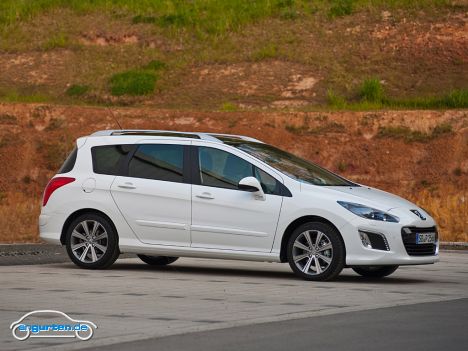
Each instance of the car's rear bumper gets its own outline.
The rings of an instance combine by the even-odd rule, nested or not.
[[[62,231],[63,225],[66,219],[66,214],[55,213],[41,213],[39,217],[39,235],[42,240],[48,243],[60,245],[61,244],[60,239]]]

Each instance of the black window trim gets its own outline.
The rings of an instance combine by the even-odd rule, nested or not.
[[[112,144],[98,145],[91,147],[91,151],[93,170],[94,173],[104,175],[119,176],[138,179],[146,179],[150,180],[171,182],[174,183],[191,184],[192,173],[191,160],[191,156],[190,145],[181,144],[165,143],[148,143],[144,143],[128,144]],[[176,182],[165,180],[161,180],[148,178],[134,177],[129,177],[129,165],[134,155],[138,149],[138,147],[144,145],[174,145],[183,146],[183,182]],[[102,146],[126,146],[130,149],[126,156],[121,159],[117,174],[113,174],[97,173],[95,170],[96,161],[95,158],[95,153],[93,152],[93,148]]]
[[[192,184],[206,187],[210,187],[236,191],[245,191],[240,189],[232,189],[223,187],[215,186],[204,185],[201,183],[199,161],[199,147],[204,147],[211,148],[222,151],[230,153],[230,152],[225,150],[216,148],[211,146],[197,145],[190,145],[191,150],[190,154],[191,158],[191,166]],[[270,174],[270,173],[239,156],[231,153],[233,155],[240,158],[245,161],[252,165],[253,177],[254,175],[255,167],[262,171],[276,180],[280,187],[278,194],[265,194],[268,195],[287,197],[292,197],[292,194],[286,186],[274,176]]]
[[[93,173],[103,175],[118,176],[122,175],[123,169],[124,171],[125,164],[128,159],[129,155],[134,153],[135,149],[134,144],[104,144],[100,145],[96,145],[91,147],[90,150],[91,154],[92,164]],[[128,146],[130,149],[126,156],[119,160],[120,163],[117,170],[116,174],[106,173],[97,172],[96,169],[97,162],[96,159],[95,149],[101,147],[116,147],[118,146]]]
[[[191,184],[191,177],[192,175],[191,166],[189,145],[184,144],[168,143],[149,143],[146,142],[142,143],[133,144],[134,148],[128,155],[120,170],[121,176],[132,178],[139,179],[146,179],[150,180],[167,182],[185,184]],[[183,146],[183,161],[182,172],[183,178],[182,182],[176,182],[168,180],[157,179],[136,177],[132,176],[132,177],[129,176],[129,166],[130,162],[140,146],[144,146],[145,145],[172,145]]]

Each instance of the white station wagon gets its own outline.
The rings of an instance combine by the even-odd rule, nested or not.
[[[397,196],[347,180],[308,161],[252,138],[233,135],[142,130],[107,130],[77,139],[75,148],[45,189],[39,223],[40,237],[47,242],[65,245],[72,261],[80,267],[95,269],[108,267],[123,253],[135,253],[145,263],[158,266],[170,264],[180,257],[191,257],[279,262],[288,262],[295,274],[307,280],[329,280],[335,278],[346,266],[363,276],[377,278],[391,274],[401,265],[432,264],[438,260],[438,234],[435,222],[428,213],[414,204]]]

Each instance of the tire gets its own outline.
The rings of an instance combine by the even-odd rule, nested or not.
[[[117,233],[109,219],[105,216],[94,213],[88,213],[79,216],[69,224],[66,234],[66,247],[68,255],[74,264],[82,268],[91,269],[103,269],[108,267],[113,264],[118,257],[120,253],[118,245],[118,237]]]
[[[291,268],[296,275],[306,280],[317,281],[322,281],[331,280],[337,277],[345,266],[345,247],[340,234],[335,228],[327,224],[319,222],[310,222],[302,225],[295,229],[288,241],[287,252],[288,261]],[[308,234],[310,240],[307,240],[307,232]],[[313,267],[319,267],[318,271]],[[320,246],[317,250],[317,244]]]
[[[397,265],[393,266],[366,266],[352,267],[353,270],[358,274],[364,277],[369,278],[374,278],[376,279],[385,277],[390,275],[395,272],[398,268],[400,266]]]
[[[137,255],[142,261],[150,265],[155,266],[165,266],[170,264],[178,260],[178,257],[158,256]]]

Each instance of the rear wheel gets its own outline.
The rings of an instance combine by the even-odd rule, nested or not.
[[[395,272],[398,268],[398,264],[393,266],[366,266],[352,267],[353,270],[360,275],[364,277],[371,278],[382,278],[390,275]]]
[[[84,214],[76,218],[69,226],[66,233],[66,246],[67,252],[71,260],[79,267],[91,269],[101,269],[106,268],[113,264],[120,254],[118,246],[118,238],[117,234],[109,220],[105,217],[98,214],[91,213]]]
[[[289,264],[295,274],[304,279],[309,280],[321,281],[334,279],[343,269],[345,262],[345,248],[340,235],[334,227],[320,222],[311,222],[302,225],[294,231],[289,240],[287,250]]]
[[[150,265],[157,266],[163,266],[168,265],[174,262],[178,259],[178,257],[158,256],[137,255],[142,261]]]

